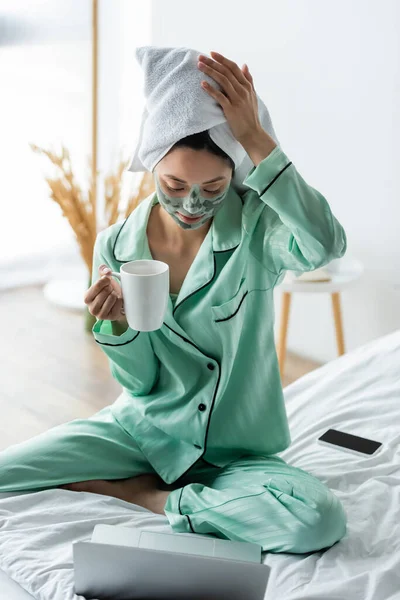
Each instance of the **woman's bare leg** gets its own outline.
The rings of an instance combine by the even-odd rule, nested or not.
[[[165,514],[164,507],[170,492],[165,489],[167,487],[160,477],[153,474],[145,474],[134,477],[120,480],[106,481],[108,480],[94,480],[78,482],[59,486],[60,488],[78,492],[90,492],[115,497],[141,506],[157,514]]]

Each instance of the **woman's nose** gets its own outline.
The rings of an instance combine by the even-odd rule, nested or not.
[[[194,196],[188,196],[190,197],[184,199],[183,206],[183,207],[187,212],[191,214],[195,214],[199,212],[201,208],[201,204],[199,199],[197,195],[192,195]]]

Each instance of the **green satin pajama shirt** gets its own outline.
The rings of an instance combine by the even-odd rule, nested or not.
[[[163,326],[155,332],[138,332],[129,328],[121,335],[113,335],[111,322],[99,320],[93,327],[94,338],[108,356],[113,376],[124,390],[111,408],[115,418],[135,440],[144,455],[165,482],[172,483],[184,474],[200,459],[220,467],[243,455],[272,455],[286,449],[291,442],[274,340],[274,312],[273,289],[283,278],[286,270],[310,271],[344,255],[346,248],[346,235],[322,194],[306,183],[282,149],[278,146],[250,172],[244,182],[250,189],[240,196],[231,185],[223,205],[217,214],[187,275],[174,305],[170,299]],[[116,272],[127,261],[152,258],[147,239],[146,230],[151,208],[158,202],[156,194],[150,194],[124,222],[113,225],[98,235],[94,253],[93,282],[98,278],[98,267],[104,263]]]

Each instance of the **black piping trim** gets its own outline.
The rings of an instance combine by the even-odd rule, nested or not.
[[[202,286],[194,291],[182,300],[179,304],[175,305],[174,309],[173,310],[173,315],[174,317],[176,311],[184,302],[190,298],[195,294],[202,290],[206,287],[211,284],[215,277],[216,273],[216,263],[215,254],[227,252],[236,250],[239,245],[235,247],[230,249],[217,251],[214,251],[214,269],[213,274],[211,279]]]
[[[185,515],[188,520],[190,527],[193,533],[196,533],[193,527],[189,516],[187,515]]]
[[[211,284],[215,277],[216,273],[216,263],[215,254],[214,256],[214,268],[212,278],[202,286],[194,291],[186,297],[178,304],[174,307],[173,311],[173,315],[175,315],[175,313],[178,307],[182,306],[183,303],[195,294],[197,293],[206,287],[210,284]]]
[[[194,347],[200,352],[202,351],[192,342],[188,339],[183,336],[171,328],[168,324],[164,322],[164,325],[174,333],[180,337],[181,339],[190,344]],[[206,357],[209,358],[211,357]]]
[[[212,412],[215,404],[216,397],[220,382],[221,376],[221,366],[219,362],[214,357],[210,357],[205,354],[192,342],[177,332],[164,322],[164,325],[171,331],[177,335],[186,342],[190,344],[198,350],[202,355],[207,357],[210,360],[214,360],[218,365],[218,378],[210,408],[205,437],[204,444],[204,449],[202,455],[179,477],[182,477],[193,467],[196,462],[201,459],[204,455],[206,451],[207,440],[210,424]]]
[[[244,300],[248,294],[250,292],[246,291],[241,300],[239,305],[236,310],[233,314],[225,318],[215,320],[216,323],[226,321],[234,317],[238,312]]]
[[[225,250],[214,250],[215,255],[216,254],[228,252],[236,250],[239,246],[239,244],[233,248],[229,248]]]
[[[117,242],[120,235],[129,218],[133,213],[131,213],[125,220],[119,230],[115,240],[114,243],[112,252],[113,252],[114,259],[118,262],[129,262],[129,258],[128,261],[123,259],[122,260],[116,257],[115,252]]]
[[[99,344],[109,346],[113,346],[117,347],[126,345],[132,342],[139,336],[140,332],[138,332],[133,338],[123,343],[119,344],[114,344],[101,342],[96,339],[94,340]]]
[[[201,458],[202,461],[208,465],[212,467],[220,469],[222,467],[220,467],[216,465],[214,465],[203,458]]]
[[[181,508],[181,500],[183,492],[183,490],[185,486],[184,486],[181,488],[181,492],[179,498],[178,504],[178,508],[180,515],[185,516],[187,519],[192,532],[195,533],[196,533],[193,528],[191,521],[188,515],[183,515]]]
[[[183,515],[182,511],[181,510],[181,500],[183,492],[183,490],[185,486],[184,485],[181,489],[181,491],[178,502],[178,509],[180,514]]]
[[[260,195],[260,197],[264,195],[265,193],[279,177],[292,163],[293,162],[289,162],[275,177],[268,185]]]
[[[218,361],[216,361],[218,365],[219,368],[218,377],[217,383],[214,391],[214,395],[211,404],[208,421],[207,424],[206,432],[204,444],[204,451],[202,455],[202,456],[205,454],[209,429],[210,425],[211,417],[215,402],[217,393],[219,387],[221,376],[221,366]]]

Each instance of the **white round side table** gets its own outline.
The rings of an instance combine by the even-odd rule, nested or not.
[[[334,260],[323,268],[328,271],[332,281],[311,282],[299,281],[289,272],[279,287],[283,290],[282,301],[281,321],[280,325],[278,347],[278,358],[281,376],[282,377],[284,373],[286,354],[286,346],[291,302],[293,293],[327,293],[331,294],[337,345],[339,355],[345,354],[345,348],[341,305],[340,292],[355,282],[362,274],[364,269],[362,263],[356,259],[349,259],[345,258]]]

